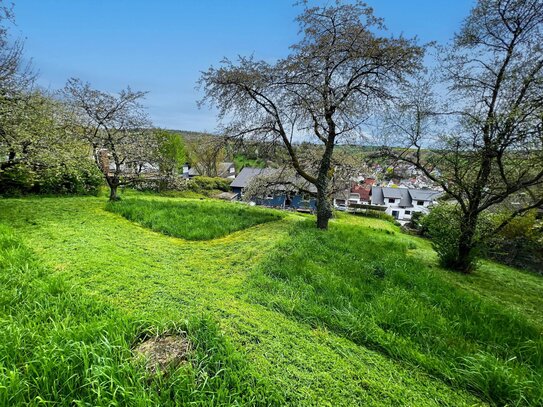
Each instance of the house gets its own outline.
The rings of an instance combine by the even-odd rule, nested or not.
[[[437,199],[442,193],[438,191],[427,189],[396,188],[384,187],[378,187],[374,186],[371,190],[371,204],[386,207],[386,213],[392,216],[400,222],[404,224],[410,221],[413,213],[417,212],[428,213],[431,205],[435,203]]]
[[[376,178],[364,178],[364,182],[361,184],[354,184],[351,188],[349,196],[349,204],[369,204],[371,199],[371,189],[375,184]]]
[[[347,188],[346,189],[338,191],[334,194],[333,201],[333,205],[336,209],[344,211],[347,210],[349,204],[350,190],[351,189]]]
[[[217,171],[217,176],[223,178],[230,179],[234,179],[236,176],[236,172],[234,163],[230,162],[222,162],[218,164]],[[195,167],[190,167],[187,163],[183,167],[183,172],[182,176],[185,178],[192,178],[196,176],[200,176],[200,171]]]
[[[289,208],[304,211],[312,211],[316,210],[316,200],[312,195],[316,193],[316,189],[313,185],[308,183],[297,176],[292,176],[287,180],[281,179],[282,173],[281,169],[244,167],[233,181],[230,186],[239,199],[243,198],[246,190],[251,184],[259,179],[274,179],[273,183],[266,187],[261,196],[250,197],[252,201],[258,205],[285,209]],[[300,189],[310,192],[310,194],[300,191]]]
[[[230,179],[235,179],[236,175],[236,171],[234,163],[230,162],[223,162],[219,164],[218,172],[218,176],[223,178]]]
[[[144,161],[127,161],[123,160],[119,167],[121,174],[125,175],[131,175],[144,176],[147,178],[159,177],[160,171],[158,164]],[[111,156],[107,149],[102,149],[98,152],[100,164],[103,172],[107,171],[110,175],[114,174],[117,169],[114,161],[112,161]]]

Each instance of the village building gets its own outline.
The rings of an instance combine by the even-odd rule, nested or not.
[[[278,180],[271,185],[267,186],[261,195],[254,196],[250,197],[250,201],[258,205],[276,208],[287,209],[293,209],[311,212],[316,210],[316,199],[312,196],[316,193],[316,189],[313,185],[303,181],[298,177],[286,180],[281,180],[281,170],[269,168],[260,168],[244,167],[231,184],[232,192],[237,195],[237,199],[241,199],[245,198],[245,193],[247,189],[253,182],[257,182],[259,178],[274,179]],[[301,189],[305,190],[302,193]]]
[[[235,166],[233,162],[222,162],[218,164],[217,171],[217,177],[228,179],[232,179],[233,180],[236,176],[236,171]],[[182,178],[192,178],[201,175],[198,169],[194,166],[191,167],[188,163],[183,165],[182,174]]]
[[[438,198],[442,195],[442,192],[434,190],[426,189],[397,188],[381,187],[373,186],[371,190],[371,204],[377,206],[386,207],[385,212],[390,215],[403,224],[408,223],[415,212],[421,212],[425,214],[429,212],[431,206],[436,203]]]

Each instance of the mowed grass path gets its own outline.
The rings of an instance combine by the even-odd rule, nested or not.
[[[161,235],[104,210],[105,202],[96,198],[45,198],[0,201],[0,222],[10,225],[47,267],[94,298],[134,317],[165,323],[187,320],[196,315],[211,315],[237,350],[242,353],[250,365],[282,394],[282,402],[294,405],[483,405],[481,399],[443,379],[428,376],[428,369],[418,368],[406,357],[407,363],[375,345],[369,349],[342,327],[343,319],[327,320],[327,313],[315,314],[311,307],[318,295],[308,303],[308,292],[319,294],[319,285],[308,279],[301,293],[281,284],[291,276],[273,274],[291,260],[276,258],[281,252],[288,253],[294,226],[300,224],[303,235],[305,217],[290,214],[281,220],[258,225],[218,239],[193,242]],[[444,275],[443,280],[496,303],[503,293],[517,293],[518,289],[510,285],[514,277],[503,271],[504,291],[494,287],[486,289],[483,284]],[[395,228],[383,221],[345,218],[335,222],[339,225],[348,223],[367,231],[373,228],[376,233],[394,233]],[[540,301],[513,302],[518,309],[538,325],[537,311],[543,308]],[[417,256],[432,262],[432,254],[422,241],[395,234],[391,237],[418,244]],[[527,276],[535,293],[541,292],[541,284]],[[276,292],[273,301],[260,290]],[[310,256],[330,255],[316,250]],[[178,200],[164,199],[168,204]]]

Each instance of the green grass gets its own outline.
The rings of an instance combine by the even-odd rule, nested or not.
[[[473,276],[454,275],[437,267],[436,256],[426,241],[399,233],[395,226],[382,220],[344,215],[332,222],[329,232],[316,231],[306,216],[287,214],[277,221],[261,223],[212,240],[191,241],[159,234],[106,210],[103,198],[34,198],[0,200],[0,223],[5,223],[27,248],[0,271],[3,279],[13,278],[13,269],[31,259],[31,268],[41,270],[29,279],[28,302],[3,302],[1,321],[6,328],[0,349],[0,394],[18,402],[39,404],[36,397],[57,401],[63,392],[88,404],[173,405],[177,402],[216,405],[253,405],[265,400],[269,405],[407,405],[412,406],[541,405],[543,278],[488,262]],[[146,330],[185,329],[192,342],[201,344],[192,364],[149,384],[141,367],[130,362],[130,347]],[[174,217],[180,206],[201,220],[215,212],[207,210],[215,206],[238,210],[238,204],[136,196],[138,208],[163,208],[162,218]],[[82,343],[95,354],[95,372],[83,373],[72,350],[62,339],[81,331]],[[38,304],[47,304],[50,293],[39,291],[57,279],[72,302],[50,309]],[[43,383],[31,386],[32,392],[5,385],[15,370],[18,382]],[[17,294],[21,282],[3,282],[1,299]],[[56,374],[69,384],[73,372],[83,377],[79,383],[57,389]],[[52,370],[52,374],[34,374],[24,368],[26,362],[38,371]],[[24,346],[20,356],[15,349],[22,340],[39,346]],[[20,330],[14,345],[8,339],[10,330]],[[112,351],[100,343],[102,336],[115,345]],[[102,393],[86,391],[98,382]],[[210,387],[204,387],[202,378],[214,378]]]
[[[272,388],[259,381],[257,374],[250,370],[246,362],[220,333],[216,324],[209,318],[196,316],[187,321],[154,324],[151,320],[143,320],[128,316],[83,294],[80,289],[69,285],[61,276],[51,274],[8,228],[0,226],[0,406],[33,405],[127,405],[134,406],[195,404],[199,405],[230,404],[251,404],[268,405],[269,400],[281,400],[280,395]],[[192,347],[188,362],[167,373],[151,374],[145,369],[144,362],[133,357],[130,347],[143,338],[160,334],[165,332],[187,335]]]
[[[256,301],[316,327],[323,326],[357,343],[382,352],[392,358],[422,367],[431,374],[452,384],[472,390],[485,399],[501,404],[526,402],[532,405],[543,404],[543,347],[542,326],[528,320],[523,313],[487,298],[482,298],[444,281],[441,270],[432,270],[417,258],[417,243],[389,231],[378,232],[349,225],[333,225],[331,230],[324,233],[315,229],[312,223],[307,222],[292,227],[287,240],[265,260],[255,274],[251,296]],[[541,303],[541,280],[534,293],[533,301]],[[519,282],[517,294],[524,290],[524,299],[528,295]]]
[[[148,200],[132,198],[116,202],[109,202],[105,208],[110,211],[121,215],[128,219],[151,229],[165,234],[190,240],[208,240],[224,236],[233,232],[263,223],[278,220],[282,217],[279,212],[252,207],[240,204],[232,204],[202,200],[198,201],[188,201],[180,202]]]

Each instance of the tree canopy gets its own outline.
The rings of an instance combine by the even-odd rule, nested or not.
[[[289,56],[272,64],[249,57],[241,57],[235,62],[224,60],[219,68],[209,68],[202,76],[200,81],[205,91],[203,102],[215,105],[224,124],[223,130],[227,137],[249,137],[282,143],[286,147],[293,167],[297,173],[317,188],[317,227],[326,229],[331,216],[330,187],[333,149],[340,140],[360,136],[361,124],[371,115],[373,105],[392,96],[396,84],[419,67],[424,50],[412,40],[379,35],[384,31],[383,21],[373,15],[373,10],[360,1],[350,4],[337,1],[332,6],[305,7],[297,19],[302,37],[300,41],[292,46]],[[324,146],[320,160],[315,167],[304,167],[299,158],[296,143],[301,140],[312,140]]]
[[[447,51],[435,77],[448,88],[447,100],[432,88],[433,81],[419,77],[404,93],[386,117],[389,131],[397,136],[391,139],[403,145],[404,150],[390,149],[389,155],[415,165],[442,188],[458,205],[460,232],[456,241],[455,254],[447,265],[468,273],[473,267],[473,260],[478,241],[475,234],[481,213],[508,204],[511,210],[509,216],[489,234],[500,231],[511,219],[543,204],[543,2],[539,0],[479,0],[456,36],[453,44]]]

